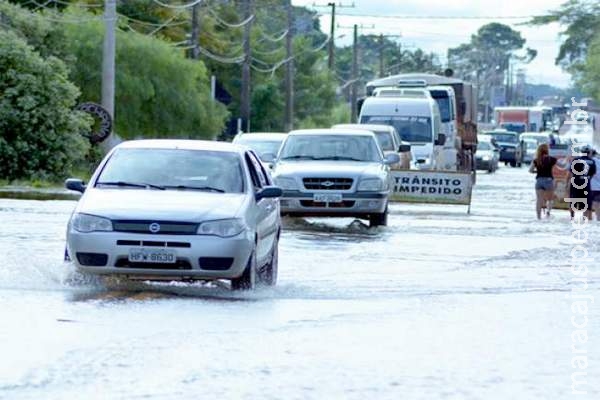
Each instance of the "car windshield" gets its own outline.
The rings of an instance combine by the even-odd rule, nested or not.
[[[491,134],[495,139],[496,141],[500,142],[513,143],[517,143],[518,141],[517,136],[515,135],[509,134],[495,133],[491,133]]]
[[[383,151],[395,151],[392,134],[389,132],[384,132],[380,131],[375,133],[378,142],[380,146]]]
[[[278,154],[280,146],[281,146],[282,140],[278,139],[274,140],[273,139],[259,138],[261,139],[249,137],[251,135],[245,135],[248,137],[242,137],[236,140],[235,143],[245,145],[249,147],[255,151],[259,156],[262,160],[265,155],[270,154],[274,156]]]
[[[427,117],[413,116],[363,116],[360,122],[364,124],[370,123],[375,124],[383,124],[393,126],[399,134],[402,140],[412,143],[428,143],[432,141],[432,137],[431,118]]]
[[[487,142],[479,142],[477,145],[477,150],[491,150],[492,148],[492,146]]]
[[[305,159],[312,160],[344,160],[368,162],[380,162],[382,158],[379,149],[375,140],[371,136],[337,134],[333,135],[295,135],[288,137],[281,151],[280,160],[301,160]]]
[[[536,149],[538,144],[536,141],[532,141],[528,140],[526,141],[525,141],[527,150],[528,149]]]
[[[244,189],[244,182],[240,159],[238,153],[200,150],[166,149],[146,148],[142,149],[122,148],[115,151],[106,164],[96,182],[97,187],[145,187],[165,189],[202,190],[214,192],[241,193]]]

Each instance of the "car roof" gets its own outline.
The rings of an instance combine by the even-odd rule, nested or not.
[[[372,131],[385,131],[391,133],[396,129],[390,125],[380,124],[337,124],[331,127],[334,129],[354,129]]]
[[[513,134],[517,135],[518,133],[513,131],[509,131],[505,129],[497,129],[489,131],[485,131],[481,134],[487,135],[494,134]]]
[[[324,128],[322,129],[306,129],[296,130],[289,132],[288,136],[292,136],[327,135],[339,135],[341,134],[351,136],[369,136],[374,138],[375,134],[371,131],[364,129],[352,129],[332,128],[328,129]]]
[[[283,140],[287,137],[287,133],[275,132],[254,132],[250,133],[242,133],[235,136],[235,139],[251,139],[261,140],[268,139],[279,140]]]
[[[123,142],[116,146],[116,148],[150,149],[171,149],[194,150],[220,151],[225,152],[234,152],[241,153],[247,150],[247,146],[238,145],[227,142],[212,141],[204,140],[169,139],[145,139],[143,140],[133,140]]]

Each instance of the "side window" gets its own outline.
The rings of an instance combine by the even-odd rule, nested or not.
[[[258,171],[261,169],[256,170],[255,164],[250,154],[251,153],[246,153],[245,158],[246,163],[251,177],[254,188],[256,190],[260,189],[262,187],[261,182]]]
[[[263,165],[260,161],[259,157],[253,152],[249,152],[249,154],[256,170],[258,174],[258,177],[262,187],[269,185],[270,185],[270,183],[268,175],[264,169]]]

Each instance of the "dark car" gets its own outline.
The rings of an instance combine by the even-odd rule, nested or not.
[[[519,133],[506,130],[497,129],[492,131],[483,132],[483,135],[487,135],[493,137],[495,144],[500,148],[500,156],[499,161],[512,166],[512,167],[521,166],[523,161],[523,142],[520,140]]]

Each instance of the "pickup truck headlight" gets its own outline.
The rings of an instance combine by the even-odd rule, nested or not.
[[[207,235],[223,237],[231,237],[236,236],[241,233],[247,229],[247,227],[244,222],[240,219],[222,219],[224,220],[209,221],[201,223],[197,230],[197,234],[202,235]]]
[[[382,180],[378,178],[373,178],[369,179],[365,179],[361,180],[358,186],[358,191],[379,191],[383,190],[385,184],[384,184],[383,180]]]
[[[71,227],[75,230],[79,232],[85,233],[101,231],[113,231],[112,223],[109,219],[92,215],[80,213],[73,214],[71,221]]]
[[[276,185],[282,188],[282,190],[298,190],[298,186],[295,179],[291,178],[283,177],[276,177],[274,180]]]

